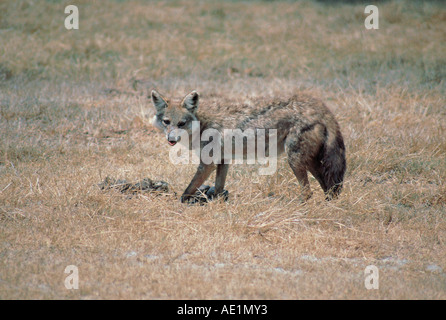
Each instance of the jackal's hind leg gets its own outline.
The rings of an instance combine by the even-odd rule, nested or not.
[[[319,183],[324,192],[325,193],[327,194],[328,189],[325,182],[323,175],[323,172],[320,164],[312,164],[314,165],[310,166],[309,170],[311,173]]]
[[[311,198],[312,194],[312,192],[310,186],[306,169],[303,167],[294,163],[289,162],[290,166],[292,169],[301,187],[302,191],[303,202],[304,201],[306,201]]]
[[[306,201],[313,195],[309,183],[307,171],[310,171],[321,184],[322,189],[326,190],[326,188],[322,174],[317,162],[319,153],[323,144],[324,136],[324,127],[320,124],[316,124],[307,127],[297,132],[291,132],[287,137],[285,142],[288,159],[288,162],[294,173],[302,189],[303,200]]]

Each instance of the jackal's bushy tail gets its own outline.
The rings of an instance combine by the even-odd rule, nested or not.
[[[340,194],[343,186],[343,180],[346,169],[345,147],[342,135],[338,128],[335,133],[329,133],[323,150],[322,163],[322,171],[326,189],[327,200],[335,198]]]

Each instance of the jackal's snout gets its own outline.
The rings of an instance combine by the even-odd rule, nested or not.
[[[181,141],[181,133],[179,129],[172,128],[172,129],[167,131],[166,136],[167,139],[169,144],[172,146]]]

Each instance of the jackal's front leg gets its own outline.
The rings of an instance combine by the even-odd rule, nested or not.
[[[223,192],[224,190],[225,182],[229,167],[229,164],[223,164],[223,163],[217,165],[217,169],[215,185],[215,192],[217,195]]]
[[[208,165],[203,163],[200,163],[194,176],[190,184],[189,185],[186,189],[181,197],[181,202],[187,202],[192,198],[194,198],[194,196],[198,189],[205,181],[208,178],[215,168],[215,165],[211,164]]]
[[[203,189],[202,193],[204,193],[206,197],[205,199],[206,201],[207,202],[216,198],[223,198],[225,202],[226,201],[228,200],[228,195],[229,195],[228,191],[224,189],[225,182],[229,167],[229,164],[218,164],[217,167],[216,178],[215,183],[215,187],[203,186],[200,187],[200,189],[204,188]]]

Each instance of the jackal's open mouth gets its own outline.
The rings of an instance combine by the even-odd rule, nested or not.
[[[168,141],[169,145],[173,146],[178,142],[175,141]]]

